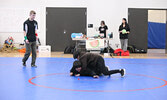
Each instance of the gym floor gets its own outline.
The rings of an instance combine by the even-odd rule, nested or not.
[[[148,100],[167,100],[167,74],[166,76],[167,70],[167,57],[165,54],[157,56],[159,54],[153,54],[151,57],[150,54],[141,55],[141,54],[132,55],[126,59],[118,57],[110,58],[105,58],[105,63],[110,69],[114,69],[125,68],[127,73],[125,77],[121,78],[119,74],[112,75],[111,77],[106,76],[102,76],[98,79],[94,79],[90,77],[73,77],[69,76],[69,71],[71,67],[74,60],[71,55],[64,55],[61,53],[52,53],[50,57],[38,57],[37,62],[38,68],[30,68],[31,58],[27,61],[27,67],[23,67],[21,62],[23,54],[13,53],[8,53],[8,57],[2,56],[6,54],[1,52],[0,63],[0,77],[1,81],[0,84],[0,100],[98,100],[102,99],[109,100],[143,100],[141,99]]]

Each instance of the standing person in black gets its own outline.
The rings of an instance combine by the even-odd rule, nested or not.
[[[122,22],[122,23],[119,28],[120,37],[121,47],[122,50],[127,51],[128,43],[128,35],[130,32],[130,28],[125,17],[124,19],[123,17]]]
[[[106,26],[104,21],[101,21],[101,26],[99,28],[100,34],[104,35],[104,38],[106,38],[106,34],[108,29],[107,24]]]
[[[83,53],[76,51],[73,55],[74,59],[78,59],[78,61],[74,61],[72,69],[70,71],[70,75],[72,76],[76,75],[74,76],[91,76],[95,78],[97,78],[102,74],[111,76],[109,75],[113,74],[120,73],[122,77],[123,76],[125,75],[125,69],[109,70],[105,65],[104,59],[99,55],[98,54],[90,53]]]
[[[34,11],[30,11],[30,15],[29,19],[26,20],[23,25],[24,35],[25,42],[26,48],[26,52],[23,59],[22,58],[23,66],[26,66],[26,61],[27,61],[29,57],[31,52],[32,52],[32,58],[31,67],[38,67],[35,65],[36,59],[36,41],[38,37],[36,36],[38,36],[37,33],[38,26],[37,21],[34,20],[36,15],[36,12]]]

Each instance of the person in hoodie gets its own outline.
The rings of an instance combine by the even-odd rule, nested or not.
[[[70,75],[73,76],[91,76],[95,78],[99,78],[99,76],[103,74],[103,75],[107,75],[109,76],[113,74],[120,73],[122,77],[125,75],[125,69],[119,69],[113,70],[109,70],[108,67],[105,66],[105,63],[103,57],[100,56],[100,55],[92,53],[84,53],[77,51],[76,50],[73,54],[73,58],[78,60],[74,61],[73,66],[70,71]]]

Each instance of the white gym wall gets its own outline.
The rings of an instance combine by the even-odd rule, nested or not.
[[[18,9],[18,12],[25,9],[27,13],[28,14],[24,13],[21,15],[15,15],[18,16],[23,16],[26,20],[29,16],[29,10],[34,9],[32,10],[36,10],[37,14],[37,20],[39,24],[39,36],[42,44],[45,45],[46,41],[46,28],[45,30],[46,22],[46,15],[45,13],[46,7],[87,7],[87,24],[94,24],[94,28],[100,26],[100,21],[103,20],[105,21],[109,28],[109,32],[113,32],[114,34],[114,39],[110,42],[112,43],[112,47],[115,48],[115,44],[120,42],[119,41],[119,36],[118,29],[123,17],[127,18],[128,14],[128,8],[167,8],[167,0],[118,0],[1,0],[0,7],[0,11],[3,10],[8,9],[6,13],[10,13],[9,9],[15,9],[16,13]],[[4,31],[6,32],[0,31],[0,44],[2,45],[5,39],[9,36],[13,36],[15,40],[16,44],[17,43],[23,42],[23,33],[19,30],[19,28],[15,30],[8,28],[10,29],[6,30]],[[8,18],[8,22],[14,20],[16,19],[14,18],[9,16],[7,17],[3,17],[6,15],[0,15],[0,19],[4,18]],[[88,29],[87,31],[88,35],[92,35],[92,34],[96,33],[95,29]],[[18,24],[23,22],[22,20],[18,20]],[[23,25],[19,26],[21,27],[20,29],[22,29]],[[4,21],[3,24],[0,24],[1,25],[5,25]]]

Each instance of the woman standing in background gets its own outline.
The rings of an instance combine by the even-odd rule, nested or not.
[[[128,43],[128,35],[130,32],[130,28],[125,17],[124,19],[123,17],[122,22],[122,23],[119,28],[120,35],[121,49],[125,51],[127,51]]]
[[[108,29],[107,24],[106,26],[104,21],[101,21],[101,26],[99,27],[100,35],[103,35],[104,33],[104,38],[106,38],[106,32]]]

